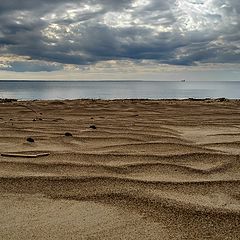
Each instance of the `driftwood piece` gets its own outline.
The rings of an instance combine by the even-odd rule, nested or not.
[[[39,157],[46,156],[50,155],[50,153],[44,153],[32,154],[16,153],[1,153],[1,156],[8,157],[20,157],[31,158],[35,158]]]

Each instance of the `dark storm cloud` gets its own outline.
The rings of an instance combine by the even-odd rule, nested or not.
[[[6,70],[19,71],[47,71],[60,69],[64,64],[85,65],[107,60],[114,60],[129,59],[135,61],[147,59],[166,64],[177,65],[195,65],[201,63],[240,63],[240,24],[239,20],[240,4],[238,0],[213,0],[209,1],[193,0],[141,0],[131,1],[123,0],[119,1],[113,0],[25,0],[16,0],[6,1],[0,0],[0,54],[4,55],[9,54],[17,56],[28,56],[31,60],[25,63],[12,60],[7,65]],[[1,64],[5,66],[4,59]],[[49,67],[44,63],[49,62]],[[43,62],[42,66],[39,61]]]

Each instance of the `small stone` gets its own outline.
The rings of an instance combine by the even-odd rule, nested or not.
[[[30,137],[26,139],[28,140],[26,141],[30,142],[34,142],[34,139]]]
[[[95,129],[96,129],[96,126],[95,125],[91,125],[90,128]]]
[[[65,136],[70,137],[68,136],[72,136],[72,134],[68,132],[67,133],[66,131]]]

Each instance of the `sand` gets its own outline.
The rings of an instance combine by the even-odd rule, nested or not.
[[[153,239],[240,239],[240,101],[233,100],[221,101],[213,100],[197,101],[183,100],[179,101],[167,100],[152,101],[148,100],[117,100],[113,101],[93,100],[66,100],[64,101],[23,101],[0,103],[0,110],[0,176],[0,239]],[[32,138],[35,142],[28,142],[26,138]]]

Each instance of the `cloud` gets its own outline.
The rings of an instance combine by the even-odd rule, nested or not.
[[[33,60],[26,56],[8,55],[4,55],[0,56],[0,70],[6,71],[25,72],[42,72],[42,71],[46,72],[62,70],[64,67],[63,65],[58,63],[52,62],[47,62],[35,60]]]
[[[84,66],[93,65],[99,62],[114,61],[131,61],[138,63],[144,60],[149,60],[159,64],[191,66],[216,63],[240,63],[240,22],[239,18],[240,4],[238,0],[139,0],[132,1],[122,0],[54,0],[50,1],[44,0],[12,0],[0,2],[0,54],[11,54],[15,56],[27,56],[28,60],[20,61],[2,61],[0,67],[13,71],[54,71],[64,68],[64,65],[80,65]]]

